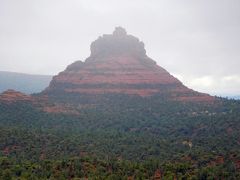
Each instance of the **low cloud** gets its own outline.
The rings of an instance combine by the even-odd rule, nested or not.
[[[235,95],[240,94],[240,74],[233,75],[229,76],[220,76],[222,77],[216,76],[198,76],[200,77],[190,75],[178,74],[173,74],[174,76],[183,82],[183,84],[195,90],[202,92],[209,93],[212,95],[227,96],[231,96]]]
[[[239,76],[240,58],[240,48],[239,44],[240,40],[240,13],[239,9],[240,5],[240,0],[233,0],[229,1],[223,0],[201,0],[197,1],[187,0],[148,0],[123,0],[119,1],[115,0],[91,0],[87,1],[83,0],[43,0],[39,1],[29,0],[0,0],[0,70],[39,74],[56,74],[65,69],[66,66],[77,60],[85,60],[90,54],[90,45],[98,36],[112,32],[115,26],[123,26],[131,34],[138,37],[144,42],[146,46],[147,54],[161,66],[173,74],[177,74],[184,83],[191,88],[213,94],[240,94]]]

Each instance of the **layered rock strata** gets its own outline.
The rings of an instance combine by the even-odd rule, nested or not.
[[[131,35],[128,35],[124,29],[118,26],[113,33],[101,36],[91,44],[91,55],[84,62],[80,61],[77,61],[67,67],[66,70],[60,73],[53,78],[48,88],[42,93],[47,94],[58,92],[66,94],[72,93],[101,95],[102,94],[120,94],[135,95],[143,97],[155,95],[168,95],[170,98],[182,101],[208,101],[213,99],[211,96],[196,92],[184,86],[179,80],[174,77],[164,69],[156,64],[157,63],[146,55],[146,51],[144,47],[144,43],[137,38]]]

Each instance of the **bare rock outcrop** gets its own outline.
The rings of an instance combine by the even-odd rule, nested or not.
[[[134,36],[127,34],[126,30],[118,26],[113,33],[101,36],[91,44],[91,55],[84,62],[80,61],[77,61],[67,67],[66,70],[60,73],[52,79],[50,86],[42,93],[47,94],[57,92],[61,92],[66,94],[70,93],[89,94],[99,95],[100,94],[118,93],[130,95],[137,95],[143,97],[159,94],[167,95],[172,99],[183,101],[210,101],[214,98],[206,94],[199,93],[188,88],[182,84],[179,80],[174,77],[163,68],[157,65],[155,61],[150,58],[146,55],[146,51],[144,47],[144,43]]]

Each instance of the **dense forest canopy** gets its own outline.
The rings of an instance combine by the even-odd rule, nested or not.
[[[160,177],[171,178],[176,177],[186,179],[239,178],[240,163],[240,133],[240,120],[239,101],[219,98],[216,104],[192,103],[185,103],[174,101],[165,101],[161,96],[142,98],[138,96],[116,95],[108,95],[96,97],[90,102],[83,97],[78,96],[78,100],[74,95],[57,100],[65,104],[67,99],[75,99],[71,105],[75,107],[79,114],[53,113],[47,113],[35,106],[30,102],[0,103],[0,152],[1,156],[0,163],[0,177],[19,177],[44,179],[49,178],[61,179],[82,177],[106,179],[116,179],[121,177],[137,179],[143,179]]]

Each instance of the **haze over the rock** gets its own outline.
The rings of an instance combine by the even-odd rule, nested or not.
[[[84,59],[89,56],[89,50],[88,45],[100,34],[111,32],[112,27],[119,25],[126,27],[128,31],[144,40],[149,55],[160,65],[168,70],[188,86],[199,91],[209,93],[213,95],[240,95],[240,76],[238,68],[240,65],[240,46],[238,45],[240,40],[239,32],[240,26],[240,10],[239,12],[240,1],[236,0],[231,1],[219,0],[184,1],[174,0],[153,1],[137,0],[129,1],[125,0],[119,1],[106,0],[100,1],[95,0],[87,1],[48,0],[36,1],[0,0],[0,70],[33,74],[47,74],[56,75],[58,72],[63,71],[66,66],[75,60],[80,59]]]
[[[196,92],[186,87],[177,79],[171,75],[164,69],[156,64],[157,63],[146,55],[146,51],[144,47],[144,43],[134,36],[127,34],[126,30],[118,26],[112,34],[105,34],[94,41],[91,45],[91,55],[84,62],[80,61],[77,61],[67,67],[65,71],[54,77],[49,87],[43,92],[47,94],[56,92],[88,94],[107,94],[112,93],[144,96],[148,96],[156,94],[167,95],[174,99],[183,100],[191,100],[203,101],[212,99],[210,96]]]

